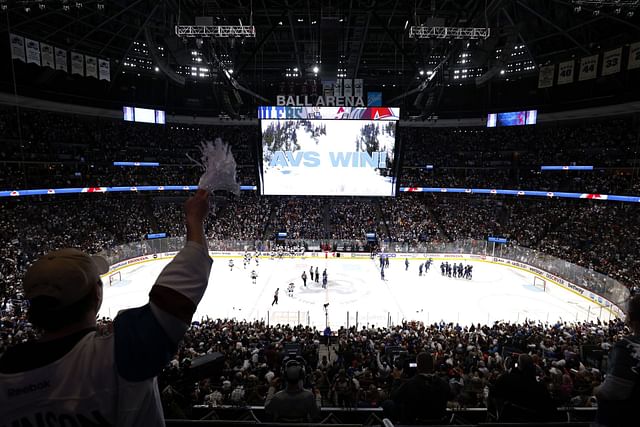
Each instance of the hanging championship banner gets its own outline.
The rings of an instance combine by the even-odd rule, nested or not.
[[[333,94],[333,83],[329,82],[323,82],[323,94],[325,97],[328,96],[332,96]]]
[[[574,59],[569,61],[561,62],[558,68],[558,75],[557,84],[560,85],[565,84],[572,83],[574,79]]]
[[[24,40],[25,39],[21,36],[13,34],[10,34],[11,51],[12,59],[17,59],[26,62]]]
[[[633,69],[640,68],[640,42],[638,42],[630,45],[628,64],[628,69]]]
[[[363,79],[354,79],[354,96],[357,97],[363,97]]]
[[[538,88],[547,88],[553,86],[554,75],[555,71],[555,63],[554,65],[544,66],[540,67],[539,74],[539,79]]]
[[[345,97],[349,97],[352,96],[353,90],[353,86],[352,79],[344,79],[344,93],[343,93]]]
[[[87,77],[91,77],[98,78],[97,71],[97,66],[96,57],[87,56],[85,57],[86,65],[86,75]]]
[[[40,45],[38,41],[33,40],[25,38],[26,54],[26,63],[33,63],[40,66],[41,62],[40,57]]]
[[[595,78],[597,73],[598,59],[599,55],[592,55],[594,56],[585,57],[581,58],[580,68],[579,81],[589,80]]]
[[[342,83],[343,83],[342,79],[337,79],[334,86],[334,95],[335,97],[340,96],[342,96]]]
[[[99,80],[103,80],[110,81],[110,61],[108,60],[99,59],[98,61],[99,69]]]
[[[68,72],[67,56],[67,52],[66,50],[55,47],[54,49],[55,53],[55,69],[61,71]]]
[[[622,47],[605,52],[603,56],[602,75],[609,75],[614,74],[619,72],[621,67],[621,61]]]
[[[41,50],[42,66],[47,67],[54,69],[55,68],[54,61],[54,51],[52,46],[44,43],[40,43]]]
[[[83,55],[76,52],[71,52],[71,70],[72,74],[78,74],[84,76],[84,57]]]

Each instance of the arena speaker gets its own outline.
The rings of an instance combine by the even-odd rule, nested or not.
[[[165,62],[163,58],[158,55],[158,47],[155,41],[152,36],[148,26],[146,26],[144,31],[145,39],[149,52],[152,56],[153,60],[161,72],[172,81],[177,84],[181,86],[185,86],[185,78],[175,73]]]

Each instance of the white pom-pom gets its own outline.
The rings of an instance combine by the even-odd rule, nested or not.
[[[207,141],[200,144],[201,156],[201,161],[196,160],[187,155],[187,157],[193,161],[205,171],[199,180],[198,187],[212,193],[219,190],[227,191],[239,195],[240,187],[236,177],[236,163],[232,153],[228,144],[224,143],[220,138],[216,138],[215,142]]]

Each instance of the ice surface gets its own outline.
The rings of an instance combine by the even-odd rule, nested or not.
[[[359,325],[386,325],[390,322],[396,324],[404,320],[418,320],[426,322],[492,323],[498,320],[522,322],[526,319],[549,321],[563,320],[567,321],[609,319],[611,315],[608,311],[582,297],[547,281],[547,293],[533,286],[533,275],[514,268],[478,261],[473,263],[473,280],[442,277],[439,270],[440,261],[436,259],[429,273],[420,277],[418,273],[418,265],[425,260],[410,259],[409,269],[405,272],[404,259],[391,259],[389,268],[385,270],[385,281],[381,280],[378,262],[367,258],[327,258],[319,257],[272,259],[261,257],[258,268],[252,259],[250,268],[244,269],[241,258],[235,259],[235,267],[230,271],[227,257],[215,257],[209,285],[193,320],[206,316],[213,318],[262,319],[272,324],[283,323],[311,325],[320,328],[325,326],[324,303],[329,302],[327,319],[331,327]],[[155,260],[132,266],[122,270],[122,281],[110,287],[105,283],[104,300],[99,316],[114,317],[120,309],[143,305],[147,302],[149,291],[159,273],[170,260]],[[318,284],[310,280],[309,271],[310,266],[319,267],[320,275],[326,267],[328,275],[328,289],[321,289],[322,278]],[[271,307],[275,288],[280,288],[279,303]],[[295,284],[294,297],[287,297],[287,287],[291,281]],[[253,286],[250,275],[254,268],[258,273],[257,283]],[[301,273],[307,271],[307,288],[302,287]]]

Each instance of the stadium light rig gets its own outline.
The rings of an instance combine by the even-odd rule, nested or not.
[[[175,25],[175,34],[180,37],[191,38],[213,37],[216,38],[234,38],[236,37],[255,38],[256,36],[255,26],[251,25]]]
[[[478,27],[450,27],[428,26],[410,26],[409,36],[412,38],[421,39],[486,39],[490,37],[490,28]]]

